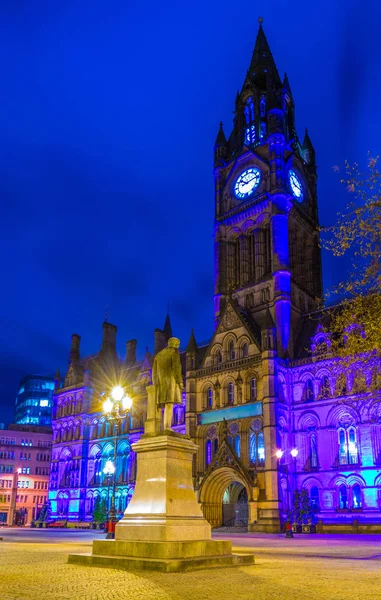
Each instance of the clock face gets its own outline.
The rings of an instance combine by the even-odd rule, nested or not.
[[[261,176],[261,172],[257,167],[253,167],[244,171],[237,179],[235,183],[234,190],[235,196],[240,199],[248,197],[252,194],[259,184]]]
[[[303,200],[303,188],[302,184],[295,171],[291,170],[289,172],[289,182],[291,189],[292,192],[295,198],[300,202]]]

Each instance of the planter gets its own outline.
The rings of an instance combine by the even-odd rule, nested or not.
[[[302,527],[302,533],[316,533],[316,525],[312,524],[303,524]]]
[[[292,532],[295,533],[302,533],[302,525],[300,524],[294,523],[292,526]]]

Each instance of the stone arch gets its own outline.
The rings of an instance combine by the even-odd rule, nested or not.
[[[334,406],[329,412],[326,419],[326,426],[331,427],[337,427],[339,423],[341,417],[346,414],[350,415],[353,419],[356,426],[360,421],[360,417],[358,411],[353,407],[346,404],[341,404],[338,406]]]
[[[319,490],[323,489],[323,486],[321,482],[317,477],[314,476],[310,476],[305,479],[304,480],[301,486],[301,488],[306,488],[309,492],[311,488],[315,486],[319,488]]]
[[[213,528],[222,525],[222,503],[224,494],[229,485],[236,483],[240,484],[246,491],[249,504],[253,502],[254,490],[253,486],[249,479],[235,468],[227,466],[212,469],[202,483],[199,492],[199,501],[205,517],[209,522]],[[249,510],[249,524],[252,519]]]
[[[307,431],[309,428],[314,427],[320,427],[320,419],[318,415],[315,411],[307,411],[302,414],[299,418],[298,423],[298,429],[303,431]]]

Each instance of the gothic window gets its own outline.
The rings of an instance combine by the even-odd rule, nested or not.
[[[255,141],[255,122],[254,124],[255,116],[253,99],[251,97],[247,100],[244,112],[245,116],[245,145],[252,145]]]
[[[336,385],[336,392],[338,396],[341,396],[347,394],[346,378],[344,374],[343,373],[338,377]]]
[[[122,461],[121,478],[122,482],[127,482],[128,480],[129,457],[129,453],[127,449],[123,452]]]
[[[258,434],[258,458],[259,464],[264,464],[265,456],[264,433],[261,430]]]
[[[254,377],[252,377],[250,381],[250,399],[251,401],[255,401],[257,398],[257,379]]]
[[[249,347],[247,343],[244,343],[241,350],[243,359],[244,358],[247,357],[249,352]]]
[[[262,139],[266,137],[266,123],[263,121],[261,121],[260,126],[260,138]]]
[[[317,438],[316,433],[312,433],[310,437],[310,454],[311,468],[317,468],[318,466],[318,461],[317,442]]]
[[[216,364],[219,365],[222,363],[222,355],[220,351],[217,351],[216,356],[215,354],[216,358]]]
[[[236,453],[238,457],[240,457],[240,453],[241,445],[240,436],[238,435],[236,435],[234,439],[234,448]]]
[[[257,432],[251,432],[249,440],[249,453],[250,463],[258,466],[264,464],[265,457],[264,436],[262,430]]]
[[[102,459],[100,454],[99,453],[94,463],[94,484],[96,485],[100,484],[101,479],[102,467]]]
[[[262,97],[260,101],[260,117],[262,117],[262,118],[266,116],[266,101],[264,97]]]
[[[231,381],[228,385],[227,392],[227,402],[229,405],[234,404],[234,385]]]
[[[234,341],[232,340],[229,342],[228,351],[229,360],[235,360],[235,348]]]
[[[313,401],[314,399],[314,394],[313,381],[310,379],[308,379],[306,384],[305,397],[307,402],[309,401]]]
[[[355,484],[352,488],[352,506],[354,509],[358,509],[362,508],[361,491],[360,486],[359,484]]]
[[[213,451],[215,455],[218,451],[218,438],[215,438],[213,442]]]
[[[348,429],[340,428],[338,432],[339,450],[339,464],[345,465],[346,464],[358,464],[358,449],[356,435],[356,429],[353,427],[349,427]]]
[[[319,491],[317,486],[313,486],[310,491],[310,500],[313,513],[314,512],[319,512]]]
[[[249,456],[250,460],[251,463],[256,464],[257,460],[257,436],[255,433],[251,433],[250,438]]]
[[[330,396],[330,385],[328,376],[324,376],[322,379],[321,386],[321,397],[324,398],[329,398]]]
[[[340,509],[347,509],[348,507],[348,503],[347,488],[344,484],[339,487],[339,505]]]
[[[207,389],[206,396],[206,407],[208,408],[212,408],[213,406],[213,391],[212,387],[210,387]]]

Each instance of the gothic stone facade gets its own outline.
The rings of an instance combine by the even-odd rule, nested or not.
[[[363,359],[345,372],[329,351],[329,343],[319,323],[328,317],[317,312],[316,298],[322,297],[315,153],[307,131],[301,144],[296,133],[294,100],[287,77],[281,80],[261,25],[242,90],[237,94],[233,130],[227,139],[221,124],[215,144],[215,287],[214,302],[215,332],[208,346],[198,347],[193,332],[183,358],[186,381],[186,431],[200,448],[194,466],[194,484],[205,515],[212,525],[244,525],[254,531],[278,531],[291,508],[294,490],[307,489],[315,515],[326,527],[333,526],[348,530],[381,526],[380,468],[381,464],[381,407],[379,363]],[[117,451],[117,506],[122,511],[133,491],[136,464],[130,445],[141,436],[145,415],[146,385],[151,379],[152,358],[148,354],[143,362],[136,362],[135,341],[128,343],[125,363],[116,360],[115,327],[104,323],[104,338],[100,354],[83,360],[79,358],[79,337],[74,336],[64,387],[56,386],[53,420],[54,438],[50,493],[54,515],[78,519],[90,519],[96,494],[108,495],[102,466],[114,452],[112,433],[101,411],[100,398],[111,372],[125,379],[135,395],[133,416],[126,421]],[[171,333],[168,319],[163,331],[155,331],[157,352]],[[184,405],[175,416],[179,432],[184,430]]]

